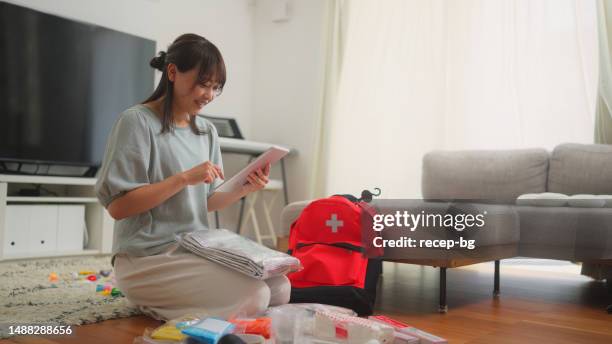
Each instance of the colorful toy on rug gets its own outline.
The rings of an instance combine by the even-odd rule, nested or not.
[[[103,284],[105,285],[98,284],[96,287],[96,293],[99,293],[104,296],[109,296],[109,295],[113,297],[123,296],[123,295],[119,289],[115,287],[114,288],[112,284]]]
[[[57,272],[52,272],[47,276],[52,288],[58,288],[76,282],[82,282],[86,283],[99,282],[96,286],[96,293],[103,296],[119,297],[124,296],[119,289],[115,287],[116,282],[111,270],[104,269],[106,270],[101,270],[97,273],[93,270],[81,270],[77,272],[65,273],[60,276]]]
[[[57,274],[55,272],[51,272],[49,275],[48,280],[49,278],[49,282],[53,283],[57,283],[59,279]]]
[[[112,279],[114,284],[114,277],[112,274],[112,270],[105,270],[107,269],[98,271],[90,270],[81,270],[77,272],[63,273],[61,276],[55,272],[51,272],[48,276],[49,282],[54,283],[60,282],[60,280],[69,281],[80,281],[82,280],[91,282],[95,282],[103,280],[107,281]]]
[[[54,272],[50,272],[48,276],[48,281],[53,284],[56,284],[60,282],[64,282],[68,283],[72,281],[83,281],[94,282],[104,280],[114,279],[114,276],[112,276],[112,270],[102,270],[98,273],[92,270],[82,270],[77,272],[68,272],[60,274]]]

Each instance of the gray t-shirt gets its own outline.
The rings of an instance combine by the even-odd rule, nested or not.
[[[190,128],[175,128],[174,132],[161,133],[161,122],[154,112],[143,105],[135,105],[122,113],[111,131],[95,189],[98,198],[105,208],[115,199],[134,189],[145,185],[157,183],[206,161],[222,166],[221,156],[217,133],[213,125],[205,119],[198,116],[196,122],[199,128],[209,131],[204,135],[195,135]],[[214,188],[222,182],[218,179],[211,185],[202,183],[194,186],[188,186],[158,206],[148,211],[114,222],[113,254],[124,253],[136,256],[146,256],[161,253],[174,242],[176,234],[209,228],[207,214],[207,198],[211,196]]]

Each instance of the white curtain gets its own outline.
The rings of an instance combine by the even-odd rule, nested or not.
[[[323,111],[325,137],[319,157],[322,172],[314,184],[325,186],[315,196],[337,193],[358,193],[362,188],[382,187],[384,197],[420,197],[421,161],[423,154],[434,149],[491,149],[533,147],[552,148],[561,142],[592,142],[597,72],[596,0],[352,0],[345,3],[346,22],[341,60],[332,108]]]
[[[326,16],[326,40],[325,76],[323,88],[322,103],[322,107],[316,122],[315,134],[318,140],[315,140],[314,155],[314,159],[311,170],[314,178],[310,178],[311,184],[309,188],[310,192],[310,198],[314,198],[323,197],[327,192],[326,187],[327,171],[326,167],[329,155],[328,147],[332,133],[329,129],[331,123],[332,113],[336,105],[339,78],[342,67],[344,47],[347,32],[348,14],[348,8],[345,0],[327,1]]]
[[[598,0],[598,10],[599,54],[599,84],[596,107],[595,128],[595,142],[598,143],[612,144],[612,0]]]

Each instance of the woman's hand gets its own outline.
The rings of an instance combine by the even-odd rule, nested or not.
[[[270,166],[269,164],[262,169],[257,170],[247,176],[248,182],[239,189],[231,192],[214,192],[208,199],[208,211],[210,212],[223,209],[243,197],[244,197],[250,193],[257,191],[265,187],[268,182],[268,178],[270,170]]]
[[[190,169],[180,174],[187,185],[196,185],[202,183],[211,184],[217,178],[224,179],[224,175],[220,167],[211,163],[210,161],[207,161]]]
[[[263,169],[259,169],[253,172],[247,176],[248,183],[245,184],[242,189],[242,192],[244,195],[263,189],[269,180],[268,178],[270,170],[270,164],[267,164]]]

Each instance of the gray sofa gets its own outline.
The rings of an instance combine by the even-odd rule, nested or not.
[[[424,157],[422,190],[424,199],[443,199],[466,200],[514,205],[518,196],[523,194],[548,192],[570,195],[590,194],[612,195],[612,145],[563,144],[556,147],[551,154],[544,150],[482,151],[450,152],[431,152]],[[551,207],[543,206],[512,206],[518,215],[520,232],[518,246],[520,256],[569,260],[609,259],[612,246],[612,208]]]
[[[377,200],[373,201],[379,212],[390,212],[396,209],[406,209],[444,214],[457,207],[466,212],[487,212],[489,219],[484,228],[469,235],[478,242],[478,247],[469,253],[459,250],[431,250],[431,255],[421,252],[413,257],[405,257],[405,251],[385,249],[385,260],[440,267],[440,311],[446,311],[446,269],[454,267],[495,260],[494,295],[499,294],[499,260],[518,256],[578,261],[594,264],[607,264],[612,261],[612,207],[591,208],[587,207],[529,206],[515,204],[518,196],[525,194],[538,194],[548,192],[570,195],[588,194],[603,195],[612,195],[612,145],[561,144],[550,153],[543,149],[528,149],[497,151],[436,151],[426,154],[423,159],[422,188],[423,200]],[[288,233],[290,226],[309,201],[291,203],[284,208],[281,217],[281,224],[284,234]],[[381,232],[384,238],[393,239],[400,231],[388,230]],[[441,236],[423,233],[424,238]]]

